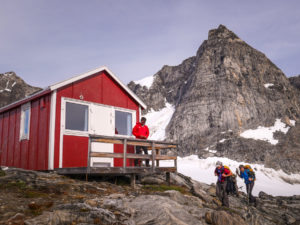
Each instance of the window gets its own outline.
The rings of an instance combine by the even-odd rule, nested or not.
[[[131,136],[132,132],[132,113],[120,111],[115,110],[115,134],[126,135]]]
[[[78,104],[76,103],[66,102],[66,123],[65,125],[66,129],[73,130],[84,131],[88,131],[88,106],[86,105]]]
[[[30,102],[21,106],[21,113],[20,130],[20,140],[29,139],[30,126],[30,122],[31,106]]]

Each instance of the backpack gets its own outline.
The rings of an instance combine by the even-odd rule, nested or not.
[[[228,194],[233,193],[231,194],[236,194],[237,192],[234,180],[233,180],[232,176],[231,176],[227,177],[227,179],[226,191]]]
[[[244,167],[249,177],[250,178],[252,178],[255,182],[256,178],[255,173],[253,169],[252,169],[250,165],[245,165]]]
[[[227,169],[232,173],[232,172],[228,166],[224,165],[223,167]]]
[[[235,194],[236,192],[235,184],[232,178],[233,173],[232,172],[228,166],[224,165],[223,167],[231,172],[232,175],[226,178],[227,183],[226,188],[226,190],[228,194],[230,193]]]

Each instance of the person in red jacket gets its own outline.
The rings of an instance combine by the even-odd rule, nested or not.
[[[146,121],[146,118],[144,117],[142,117],[140,122],[137,122],[135,126],[132,131],[132,134],[138,139],[147,139],[149,135],[149,130],[148,126],[145,125]],[[136,146],[136,154],[141,154],[143,149],[144,153],[144,154],[148,154],[148,150],[146,146]],[[138,159],[135,159],[134,161],[134,165],[137,166],[138,164]],[[146,160],[146,165],[148,168],[149,164],[149,160]]]
[[[226,189],[227,185],[227,181],[226,178],[232,175],[232,172],[223,166],[222,162],[218,161],[216,164],[217,167],[216,168],[214,172],[215,176],[219,177],[218,178],[216,186],[216,194],[220,201],[222,201],[222,206],[230,207],[229,206],[229,202],[228,195]]]

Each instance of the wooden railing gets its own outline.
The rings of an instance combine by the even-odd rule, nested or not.
[[[92,171],[91,170],[91,157],[110,158],[123,158],[123,169],[117,171],[124,172],[129,171],[132,173],[139,173],[141,168],[141,167],[133,166],[127,167],[127,159],[131,159],[148,160],[152,162],[150,167],[143,167],[144,171],[151,172],[165,171],[169,172],[173,172],[177,171],[177,144],[161,141],[148,140],[131,138],[123,137],[110,136],[90,135],[89,139],[88,160],[88,172]],[[99,152],[92,152],[92,142],[108,143],[113,144],[123,144],[123,153]],[[144,146],[148,148],[152,153],[148,155],[129,153],[127,151],[128,145],[133,146]],[[162,160],[174,160],[174,167],[160,167],[159,162]],[[170,151],[174,154],[169,156]],[[161,154],[166,152],[169,154]],[[109,172],[109,168],[105,168]]]

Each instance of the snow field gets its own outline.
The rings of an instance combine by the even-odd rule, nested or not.
[[[268,127],[264,127],[260,126],[256,129],[250,129],[245,131],[240,134],[241,137],[246,138],[266,141],[274,145],[278,144],[278,140],[274,139],[273,134],[274,136],[274,132],[279,131],[283,132],[285,134],[287,133],[290,127],[284,123],[279,119],[276,119],[274,126]],[[293,120],[291,120],[291,124],[294,126],[295,125],[295,121]]]
[[[147,126],[149,127],[150,133],[149,139],[156,140],[164,140],[165,138],[165,131],[166,127],[169,123],[175,110],[174,106],[168,103],[166,103],[166,107],[162,109],[159,111],[154,111],[153,109],[148,113],[145,116],[147,120]]]
[[[270,194],[274,196],[285,196],[300,195],[300,174],[286,174],[281,170],[277,171],[271,168],[267,168],[263,165],[257,164],[248,164],[254,169],[256,176],[255,187],[254,185],[253,194],[257,196],[260,191]],[[208,184],[216,183],[217,177],[214,175],[215,165],[217,161],[221,161],[225,165],[229,166],[233,173],[235,173],[236,169],[241,164],[245,165],[249,163],[242,162],[238,162],[227,158],[215,157],[211,157],[204,159],[199,159],[197,155],[193,155],[186,157],[178,157],[177,161],[178,165],[178,172],[190,177],[195,180]],[[238,187],[241,187],[240,191],[246,192],[246,188],[243,180],[238,177]],[[175,162],[171,161],[161,161],[160,164],[162,166],[173,166]],[[295,182],[295,184],[288,183],[282,178]]]
[[[258,164],[250,164],[256,174],[256,179],[253,194],[257,196],[260,191],[276,196],[285,196],[300,195],[300,174],[288,174],[280,170],[278,171],[270,168],[266,168],[264,165]],[[241,164],[249,164],[245,162],[238,162],[227,158],[215,157],[211,157],[204,159],[199,159],[197,155],[193,155],[186,157],[178,157],[177,161],[178,167],[178,172],[190,177],[195,180],[208,184],[215,183],[218,178],[214,175],[215,165],[217,161],[221,161],[225,165],[229,166],[234,174],[236,169]],[[147,118],[147,124],[150,130],[150,135],[149,139],[156,140],[165,140],[165,130],[171,119],[175,110],[174,106],[166,102],[166,107],[158,111],[151,110],[145,117]],[[278,140],[274,139],[273,135],[275,131],[280,131],[284,133],[287,133],[290,127],[283,123],[280,119],[276,119],[274,125],[270,127],[264,127],[260,126],[256,129],[247,130],[240,134],[241,137],[267,141],[274,145],[278,143]],[[246,188],[243,180],[238,177],[238,186],[240,191],[246,192]],[[174,161],[161,161],[160,166],[174,166]],[[208,148],[204,150],[214,153],[217,151]],[[291,125],[295,127],[295,121],[291,120]],[[224,138],[218,142],[225,142]]]
[[[151,86],[153,82],[154,78],[154,76],[150,76],[146,77],[140,80],[136,81],[134,81],[134,83],[139,84],[142,86],[145,86],[149,89]]]

